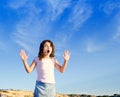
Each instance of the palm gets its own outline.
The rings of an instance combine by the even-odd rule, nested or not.
[[[24,50],[21,50],[20,52],[20,56],[22,60],[27,60],[28,58],[28,54],[27,56]]]
[[[68,61],[70,57],[70,54],[68,50],[65,51],[63,56],[64,60]]]

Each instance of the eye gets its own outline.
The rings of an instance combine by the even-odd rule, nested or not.
[[[44,48],[47,48],[49,46],[45,45],[44,44]]]

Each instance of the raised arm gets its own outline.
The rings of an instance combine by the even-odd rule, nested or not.
[[[70,54],[68,50],[67,49],[64,53],[63,57],[64,59],[64,61],[62,65],[63,66],[59,65],[58,61],[56,61],[55,65],[56,69],[62,73],[64,72],[67,66],[70,56]]]
[[[28,57],[28,54],[27,56],[24,50],[21,50],[20,52],[20,56],[22,60],[27,73],[31,73],[34,69],[36,65],[36,62],[34,61],[32,62],[30,66],[29,66],[27,61]]]

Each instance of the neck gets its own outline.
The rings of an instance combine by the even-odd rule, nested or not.
[[[47,56],[42,57],[47,59],[51,57],[49,56],[45,55]]]

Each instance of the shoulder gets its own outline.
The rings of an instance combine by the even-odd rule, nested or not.
[[[40,59],[37,57],[35,57],[34,60],[36,62]]]
[[[51,59],[55,62],[57,62],[57,58],[55,57],[54,57]]]

